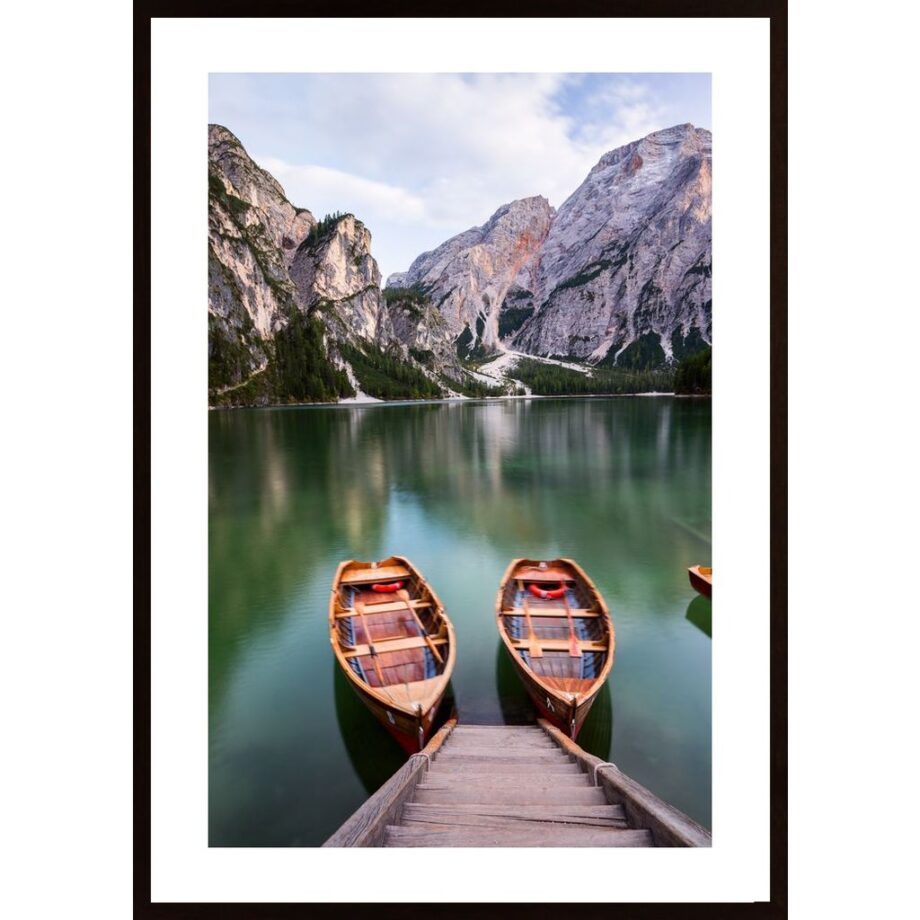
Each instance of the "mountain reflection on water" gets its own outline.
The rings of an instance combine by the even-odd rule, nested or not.
[[[473,401],[216,412],[209,415],[209,595],[210,837],[211,845],[318,845],[402,762],[402,754],[336,673],[325,622],[334,566],[343,558],[378,559],[394,553],[410,556],[436,588],[457,628],[458,656],[451,689],[461,717],[479,721],[519,721],[529,713],[527,697],[499,647],[494,618],[495,592],[509,558],[571,556],[585,567],[610,604],[617,635],[617,663],[578,740],[704,824],[710,821],[710,638],[695,617],[686,566],[710,559],[710,401],[664,398]]]

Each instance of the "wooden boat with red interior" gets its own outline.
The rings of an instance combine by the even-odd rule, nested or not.
[[[496,608],[498,631],[516,669],[538,711],[574,740],[611,669],[615,652],[615,632],[608,608],[598,589],[580,566],[569,558],[546,561],[514,559],[507,569],[498,592]]]
[[[340,563],[335,574],[329,608],[330,639],[338,664],[366,706],[408,753],[420,751],[431,732],[455,663],[455,632],[438,596],[416,567],[405,557],[394,556],[374,563],[351,560]]]
[[[708,598],[712,599],[712,568],[695,564],[688,569],[690,583],[695,590],[702,595]]]

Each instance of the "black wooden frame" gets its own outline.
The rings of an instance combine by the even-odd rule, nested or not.
[[[787,145],[787,4],[781,0],[662,0],[534,0],[525,7],[529,17],[760,18],[770,19],[770,171],[771,193],[770,263],[771,337],[770,368],[771,625],[770,788],[771,838],[770,901],[753,903],[623,904],[335,904],[301,903],[260,904],[151,902],[150,704],[151,650],[150,480],[151,356],[150,318],[151,62],[150,27],[153,18],[298,17],[308,12],[315,17],[419,16],[440,17],[520,16],[521,5],[505,0],[442,0],[438,4],[360,0],[347,4],[318,0],[306,4],[292,0],[225,0],[221,4],[204,0],[140,0],[134,9],[134,627],[134,914],[146,918],[283,918],[308,916],[318,918],[411,918],[427,916],[433,907],[439,917],[497,916],[505,920],[555,918],[575,913],[584,920],[613,917],[710,918],[715,916],[782,917],[787,916],[788,804],[787,755],[787,542]]]

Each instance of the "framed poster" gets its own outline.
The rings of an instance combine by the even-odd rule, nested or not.
[[[256,18],[170,18],[151,8],[137,23],[137,396],[140,409],[137,554],[140,572],[137,602],[137,909],[144,915],[330,913],[457,911],[472,903],[522,912],[537,904],[574,904],[593,917],[627,901],[637,913],[683,904],[767,905],[782,913],[785,893],[785,9],[769,2],[698,17],[678,4],[644,4],[638,18],[609,17],[587,4],[530,18],[480,18],[472,8],[378,18],[260,8]],[[533,858],[547,857],[575,874],[534,872]]]

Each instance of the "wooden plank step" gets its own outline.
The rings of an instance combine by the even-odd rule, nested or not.
[[[441,814],[446,815],[506,816],[529,817],[550,821],[565,821],[569,819],[588,819],[626,822],[624,805],[511,805],[489,804],[425,804],[414,802],[407,802],[404,806],[403,817],[410,815],[414,818],[425,819],[425,817]]]
[[[381,613],[397,611],[407,609],[407,604],[401,601],[389,603],[369,605],[364,605],[364,612],[365,616]],[[358,616],[360,615],[352,608],[348,608],[336,614],[335,618],[340,619]],[[408,606],[414,609],[423,609],[431,606],[431,602],[417,600],[415,601],[410,601]]]
[[[452,733],[446,743],[466,743],[489,744],[495,745],[504,744],[550,745],[559,748],[545,733],[522,733],[510,732],[486,731],[487,732]]]
[[[487,787],[516,789],[538,784],[555,788],[570,787],[587,787],[592,785],[587,774],[582,772],[570,773],[548,774],[543,771],[529,775],[523,775],[519,773],[506,773],[454,771],[446,767],[433,767],[426,772],[425,783],[430,787],[440,786],[451,787],[476,788]]]
[[[530,827],[508,828],[501,827],[451,828],[432,830],[427,828],[392,826],[387,827],[384,846],[419,847],[512,847],[519,846],[554,847],[653,847],[651,831],[539,825]]]
[[[540,617],[557,617],[566,618],[567,615],[564,607],[558,608],[536,608],[528,606],[528,612],[531,618]],[[572,608],[571,612],[573,617],[580,618],[597,618],[602,615],[598,612],[593,610],[582,608]],[[502,609],[502,616],[525,616],[525,612],[523,608]]]
[[[452,732],[448,741],[473,741],[485,744],[501,744],[514,743],[531,744],[535,743],[544,744],[551,744],[555,747],[560,747],[541,731],[538,735],[533,732],[513,732],[485,731],[483,732]]]
[[[391,579],[406,578],[410,576],[409,570],[401,565],[361,569],[357,569],[343,575],[340,580],[341,584],[375,583]]]
[[[496,755],[522,755],[526,758],[530,755],[551,755],[555,753],[549,748],[526,748],[519,746],[507,745],[503,747],[494,746],[459,745],[448,748],[445,744],[444,756],[451,756],[487,756],[491,754]]]
[[[419,636],[402,639],[389,640],[383,639],[375,639],[373,644],[378,653],[400,651],[427,646],[426,637]],[[344,658],[350,658],[370,655],[370,648],[367,644],[344,649]],[[436,645],[442,645],[447,642],[447,638],[438,638],[430,637],[432,642]]]
[[[523,777],[531,777],[549,774],[554,775],[586,775],[576,763],[565,760],[554,762],[544,762],[534,763],[529,760],[517,761],[510,763],[490,761],[474,763],[453,761],[448,755],[434,760],[428,773],[433,774],[444,771],[456,774],[473,775],[485,773],[492,775],[497,774],[505,774]]]
[[[627,825],[625,818],[616,819],[604,817],[579,816],[549,817],[544,809],[532,815],[464,813],[457,813],[438,811],[408,812],[404,810],[399,821],[402,826],[419,826],[431,829],[441,829],[447,827],[532,827],[581,826],[626,829]],[[431,808],[434,806],[419,806],[423,808]]]
[[[451,784],[438,784],[432,777],[433,783],[423,782],[417,786],[414,801],[421,804],[493,804],[516,805],[602,805],[609,804],[601,788],[592,786],[576,787],[531,784],[525,788],[479,787]]]
[[[506,740],[523,740],[527,741],[540,740],[548,740],[546,735],[538,730],[534,731],[528,730],[510,730],[490,729],[480,730],[470,729],[459,733],[455,731],[451,736],[454,740],[475,740],[496,743],[502,743]]]
[[[502,763],[524,765],[531,764],[535,765],[547,763],[574,763],[573,759],[560,751],[555,752],[551,751],[544,753],[529,753],[519,754],[515,752],[500,751],[486,752],[477,754],[461,752],[452,753],[446,752],[443,748],[434,758],[434,763],[441,763],[446,762],[473,765],[484,765]]]
[[[453,730],[452,735],[463,734],[514,734],[529,735],[540,734],[546,737],[546,733],[542,729],[537,726],[499,725],[459,725]]]
[[[504,753],[525,754],[554,753],[553,746],[542,742],[524,743],[510,741],[500,743],[478,742],[457,740],[445,742],[444,748],[445,752],[456,753]]]

